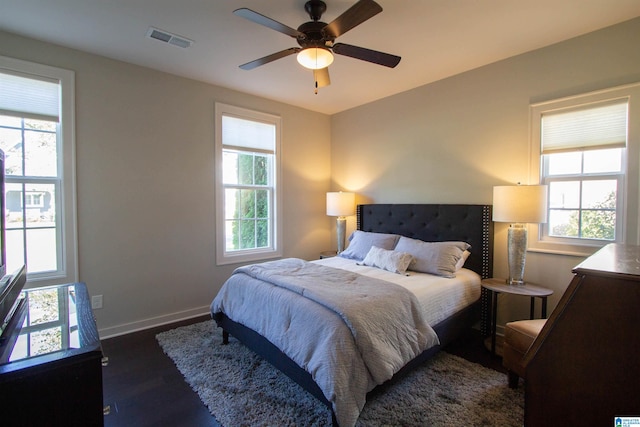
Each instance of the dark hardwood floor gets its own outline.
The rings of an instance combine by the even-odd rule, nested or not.
[[[109,339],[102,340],[103,354],[109,358],[109,364],[103,370],[103,381],[104,403],[111,406],[110,414],[104,417],[106,427],[178,426],[218,427],[219,425],[199,398],[186,382],[169,357],[164,354],[154,337],[157,333],[177,327],[209,319],[207,316],[151,329]]]
[[[102,340],[103,354],[109,358],[109,364],[103,370],[104,403],[111,406],[110,414],[104,417],[106,427],[142,426],[195,426],[200,427],[219,426],[197,395],[185,381],[171,360],[163,353],[154,336],[162,331],[208,319],[208,316],[202,317],[113,338]],[[479,331],[471,330],[445,350],[446,351],[487,367],[504,372],[501,363],[501,358],[491,355],[484,347]]]

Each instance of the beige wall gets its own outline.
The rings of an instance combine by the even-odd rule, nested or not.
[[[217,101],[279,115],[283,121],[282,159],[284,194],[284,255],[312,259],[328,247],[331,219],[325,215],[325,194],[330,184],[330,118],[325,115],[140,67],[0,32],[0,55],[17,58],[73,70],[76,76],[76,133],[79,271],[80,281],[85,281],[92,295],[103,294],[105,308],[94,311],[102,337],[207,312],[209,304],[235,265],[220,267],[215,266],[214,156],[214,105]]]
[[[529,104],[628,83],[640,81],[640,18],[555,45],[505,60],[332,116],[331,123],[331,161],[333,186],[357,192],[361,200],[379,203],[412,202],[445,203],[492,203],[492,186],[529,182]],[[571,270],[582,258],[536,253],[528,253],[525,278],[556,290],[549,305],[553,308],[572,277]],[[528,299],[505,297],[500,300],[500,321],[528,316]],[[504,224],[496,224],[494,275],[504,277],[506,273],[506,229]]]

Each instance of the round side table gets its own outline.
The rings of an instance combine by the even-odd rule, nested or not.
[[[553,290],[542,287],[528,282],[523,285],[508,285],[506,279],[494,278],[490,278],[482,280],[482,287],[490,292],[491,301],[490,318],[491,323],[490,327],[491,335],[491,353],[495,356],[496,338],[497,316],[498,307],[497,306],[498,294],[501,293],[530,297],[530,319],[534,319],[535,309],[535,298],[541,298],[541,318],[547,318],[547,297],[553,294]]]

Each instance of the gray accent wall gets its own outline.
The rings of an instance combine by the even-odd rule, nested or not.
[[[529,182],[529,104],[536,103],[640,81],[640,18],[620,24],[476,69],[356,108],[333,115],[331,119],[331,178],[334,186],[356,192],[361,202],[374,203],[465,203],[492,204],[492,186]],[[528,252],[525,278],[556,291],[549,301],[549,309],[554,308],[572,276],[571,269],[584,258],[564,255]],[[494,276],[507,276],[506,224],[495,223]],[[499,322],[528,317],[528,298],[501,296]]]

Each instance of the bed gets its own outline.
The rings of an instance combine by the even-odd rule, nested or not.
[[[281,289],[272,299],[270,292],[264,299],[264,310],[244,309],[248,314],[238,316],[232,307],[242,307],[246,299],[252,298],[255,290],[242,292],[229,301],[221,302],[227,286],[233,289],[230,278],[212,304],[212,316],[223,331],[223,342],[227,343],[230,334],[268,361],[330,408],[334,425],[354,425],[358,414],[352,407],[357,406],[360,410],[367,393],[360,400],[361,386],[369,393],[385,387],[432,356],[481,318],[486,321],[488,302],[485,295],[480,296],[479,279],[492,276],[492,235],[491,206],[485,205],[383,204],[368,204],[357,207],[357,231],[363,235],[373,233],[402,236],[405,241],[444,242],[457,241],[470,243],[471,249],[462,269],[454,275],[462,277],[476,277],[474,300],[466,302],[464,308],[456,307],[446,313],[426,317],[429,331],[419,332],[420,347],[412,343],[406,344],[410,349],[399,349],[405,359],[410,354],[410,359],[395,363],[392,376],[361,380],[359,369],[367,372],[367,376],[376,377],[376,369],[359,368],[359,363],[342,360],[343,353],[349,357],[358,352],[345,345],[346,341],[339,333],[325,340],[325,334],[333,333],[335,326],[322,323],[310,339],[307,335],[304,340],[322,339],[321,345],[309,343],[310,349],[300,349],[295,341],[287,342],[290,325],[277,325],[283,332],[270,335],[264,332],[263,323],[289,322],[299,317],[287,303],[282,303]],[[351,269],[358,273],[368,274],[362,263],[338,257],[309,263],[298,260],[282,260],[294,271],[300,263],[311,276],[317,271],[316,278],[320,292],[339,279],[329,279],[322,283],[320,276],[330,270]],[[356,398],[351,397],[352,390],[342,390],[341,381],[335,381],[339,385],[327,390],[328,382],[333,387],[334,376],[344,375],[333,371],[347,365],[356,372],[346,382],[363,383],[354,385],[357,389]],[[324,306],[316,309],[314,305],[303,305],[303,313],[315,316],[315,310],[326,310]],[[262,287],[262,277],[248,277],[251,286]],[[396,275],[399,281],[416,280],[413,273],[408,276]],[[270,262],[246,268],[244,274],[254,268],[269,268]],[[402,347],[405,337],[399,337],[400,342],[395,342],[392,347]],[[382,272],[380,278],[385,281],[390,272]],[[277,320],[282,311],[286,320]],[[313,355],[299,354],[306,352],[319,352]],[[354,274],[351,270],[336,274]],[[284,289],[287,295],[292,294],[291,289]],[[255,323],[249,315],[258,317]],[[337,347],[325,351],[325,346]],[[366,358],[366,352],[361,351],[362,357]],[[331,376],[330,381],[325,380],[327,375]],[[394,360],[395,354],[388,357]]]

